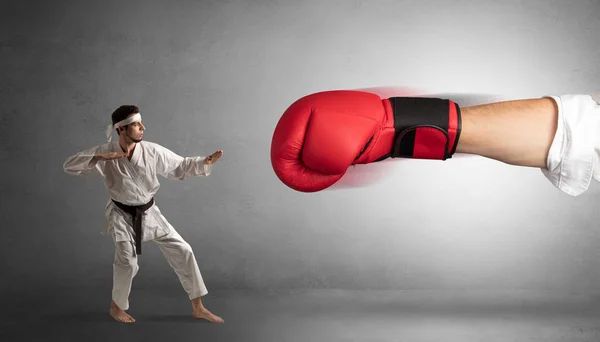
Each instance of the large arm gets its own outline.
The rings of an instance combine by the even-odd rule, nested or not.
[[[209,176],[212,171],[212,164],[205,164],[204,161],[206,157],[205,156],[183,157],[178,155],[170,150],[159,145],[154,145],[156,153],[156,169],[158,174],[166,178],[183,180],[188,177],[203,176]]]

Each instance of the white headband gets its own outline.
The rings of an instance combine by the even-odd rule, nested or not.
[[[106,134],[107,140],[109,143],[112,139],[112,130],[118,127],[124,126],[137,121],[141,121],[141,115],[142,114],[138,113],[136,114],[131,116],[123,120],[118,122],[113,125],[109,124],[106,129]]]

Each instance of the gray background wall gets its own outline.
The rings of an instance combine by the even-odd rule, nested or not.
[[[132,103],[140,105],[147,130],[145,137],[182,155],[206,155],[220,148],[225,151],[210,177],[180,181],[163,180],[157,201],[166,216],[193,247],[209,289],[239,288],[263,290],[290,288],[524,290],[554,290],[570,292],[594,292],[600,289],[599,185],[594,183],[586,194],[573,199],[553,188],[539,170],[513,167],[479,157],[456,158],[446,162],[404,161],[355,168],[335,189],[313,194],[294,192],[279,182],[271,168],[269,156],[271,134],[281,114],[296,98],[320,90],[390,86],[462,94],[496,94],[497,98],[508,99],[567,93],[598,93],[600,81],[600,1],[107,1],[6,1],[0,11],[0,37],[1,187],[3,292],[111,283],[113,242],[100,232],[107,195],[100,178],[67,176],[61,168],[66,157],[104,141],[103,130],[116,106]],[[145,248],[137,284],[178,284],[174,274],[155,246]],[[362,186],[349,188],[352,179],[362,180]]]

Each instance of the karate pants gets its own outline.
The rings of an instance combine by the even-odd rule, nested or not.
[[[175,229],[171,229],[170,233],[162,237],[151,240],[157,245],[178,277],[183,288],[188,295],[189,299],[200,297],[208,293],[191,247],[179,234]],[[138,260],[138,256],[135,251],[135,241],[117,241],[113,238],[115,245],[115,253],[113,267],[113,283],[112,298],[119,308],[126,311],[129,307],[129,297],[131,290],[133,280],[139,269]]]

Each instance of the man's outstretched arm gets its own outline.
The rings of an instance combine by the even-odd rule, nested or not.
[[[600,105],[589,95],[572,95],[568,95],[499,102],[462,108],[462,132],[456,152],[474,154],[494,159],[511,165],[540,168],[553,185],[569,195],[576,196],[586,191],[593,177],[600,181]]]
[[[208,156],[201,156],[183,157],[164,147],[157,144],[151,144],[154,148],[156,161],[156,169],[158,174],[166,178],[182,180],[189,177],[208,176],[212,173],[212,164],[218,160],[222,155],[222,151],[218,151]]]
[[[322,191],[341,179],[350,165],[369,164],[391,158],[446,160],[456,153],[479,155],[516,166],[537,167],[558,188],[570,195],[579,195],[587,189],[593,177],[600,182],[600,138],[600,107],[591,96],[574,94],[498,102],[462,107],[452,100],[435,97],[384,97],[368,92],[349,90],[333,90],[306,95],[292,103],[284,112],[276,126],[271,143],[271,160],[274,171],[282,182],[293,189],[305,192]]]
[[[462,130],[456,151],[456,153],[474,154],[497,160],[511,165],[543,168],[547,168],[547,157],[557,129],[558,109],[556,102],[549,98],[508,101],[486,104],[462,108]]]

